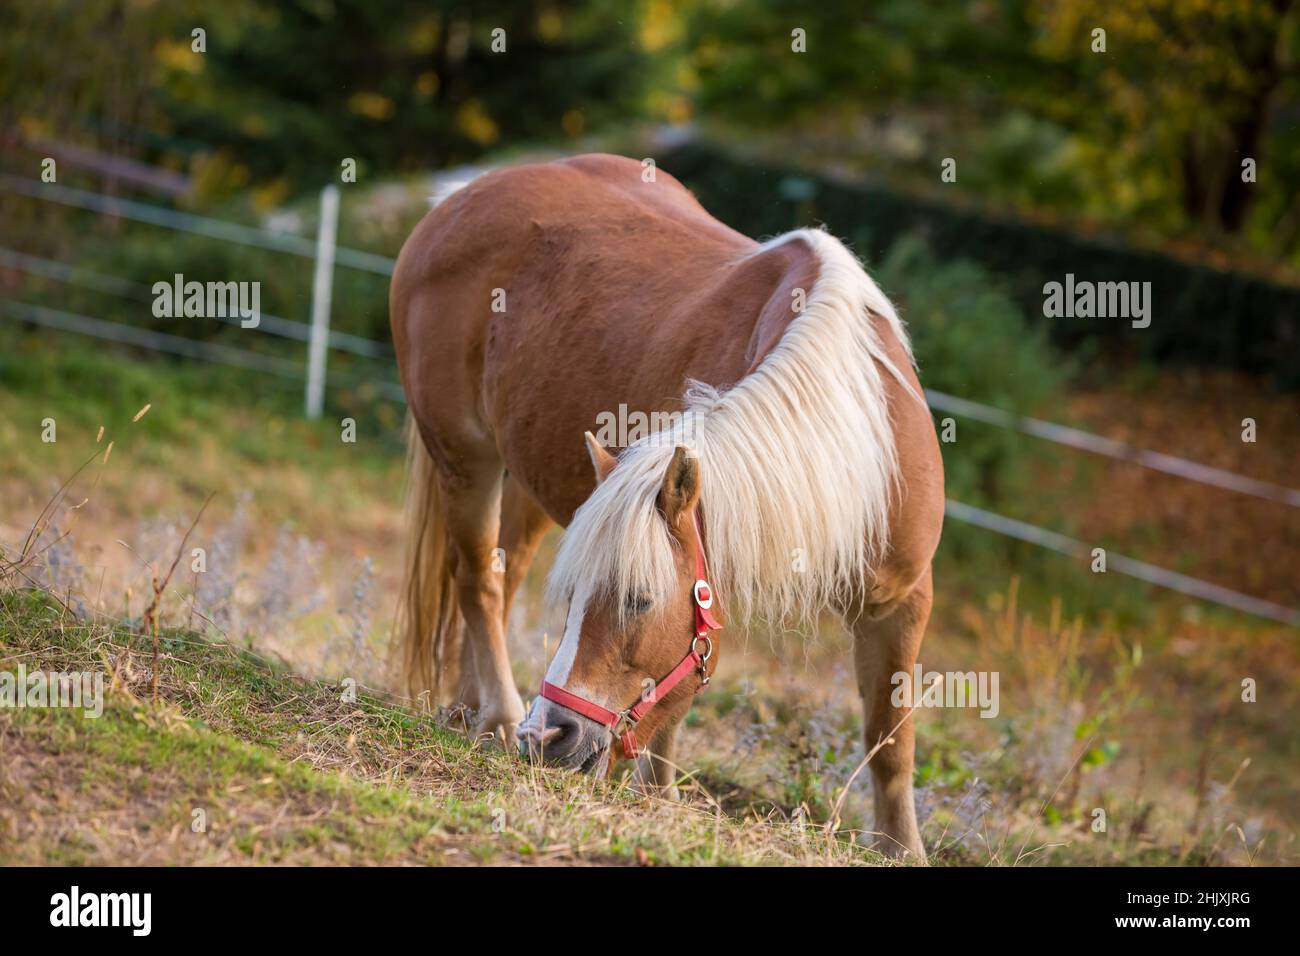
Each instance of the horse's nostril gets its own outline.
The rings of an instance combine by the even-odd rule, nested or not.
[[[524,725],[517,730],[517,736],[521,750],[530,757],[541,757],[549,753],[556,755],[555,751],[562,748],[566,738],[571,739],[576,735],[576,725],[552,720],[549,725],[539,730],[536,726]]]

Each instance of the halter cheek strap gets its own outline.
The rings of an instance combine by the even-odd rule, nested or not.
[[[693,519],[697,542],[696,579],[692,588],[694,611],[694,627],[688,654],[662,679],[632,707],[617,713],[549,682],[542,681],[540,692],[542,697],[606,726],[620,742],[625,760],[635,758],[640,752],[636,735],[636,726],[650,710],[692,671],[698,672],[701,678],[699,691],[709,684],[707,665],[713,650],[709,631],[722,629],[712,612],[714,595],[707,578],[707,568],[698,516]]]

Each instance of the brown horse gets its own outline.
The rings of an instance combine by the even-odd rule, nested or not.
[[[393,335],[410,410],[408,583],[400,627],[410,690],[473,708],[479,731],[565,766],[604,773],[643,743],[651,749],[637,769],[650,784],[672,788],[674,732],[731,632],[711,633],[721,615],[732,629],[750,621],[809,625],[825,609],[841,614],[851,632],[868,747],[890,739],[872,760],[877,828],[885,851],[924,858],[912,794],[913,733],[907,710],[891,702],[891,675],[912,670],[932,604],[931,562],[942,524],[944,478],[933,423],[919,393],[906,334],[889,302],[843,244],[822,230],[800,230],[760,245],[710,217],[681,183],[650,165],[606,154],[489,172],[428,212],[402,249],[389,294]],[[564,636],[528,717],[510,671],[505,632],[513,596],[551,522],[567,527],[547,591],[568,609]],[[631,430],[616,457],[590,431],[617,419]]]

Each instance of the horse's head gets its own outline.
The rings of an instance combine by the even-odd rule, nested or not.
[[[684,716],[713,663],[708,629],[720,626],[713,617],[711,592],[702,583],[703,554],[696,511],[701,491],[700,461],[683,446],[675,446],[665,468],[660,455],[654,474],[624,475],[623,466],[588,433],[588,449],[596,474],[597,490],[572,523],[551,581],[569,601],[564,635],[527,720],[517,728],[522,752],[568,768],[608,772],[615,756],[649,745],[659,731],[672,727]]]

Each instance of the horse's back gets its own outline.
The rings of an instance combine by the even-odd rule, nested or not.
[[[629,375],[629,356],[645,350],[655,335],[670,340],[693,291],[709,288],[723,265],[756,246],[754,242],[712,218],[677,179],[657,168],[652,178],[639,161],[611,155],[594,154],[488,172],[451,195],[418,224],[399,255],[390,292],[390,315],[396,352],[412,409],[428,441],[461,448],[495,443],[507,403],[568,372],[595,383]],[[582,421],[590,423],[592,401],[583,401]]]
[[[558,167],[571,169],[585,177],[582,185],[591,184],[600,191],[602,200],[614,207],[612,200],[621,197],[642,215],[651,213],[695,231],[748,241],[710,215],[687,188],[672,175],[651,165],[625,157],[609,154],[584,154],[552,163],[541,169],[549,171]]]
[[[403,246],[394,274],[390,300],[394,336],[399,348],[418,333],[445,333],[447,324],[462,321],[463,314],[446,309],[411,311],[410,302],[429,286],[475,285],[476,279],[491,277],[507,290],[512,285],[528,294],[531,281],[562,283],[566,268],[571,276],[601,280],[600,267],[607,269],[690,258],[706,269],[752,247],[755,243],[711,217],[677,179],[657,168],[650,179],[641,162],[608,154],[589,154],[555,161],[495,170],[472,181],[426,214]]]
[[[574,157],[495,170],[473,180],[429,212],[413,232],[398,260],[414,257],[419,265],[434,266],[456,259],[480,258],[470,251],[456,257],[453,248],[488,246],[500,250],[502,243],[534,243],[544,235],[599,236],[607,240],[654,244],[659,233],[677,240],[698,241],[721,240],[741,248],[753,242],[713,218],[675,177],[629,158],[607,154],[586,154]]]

